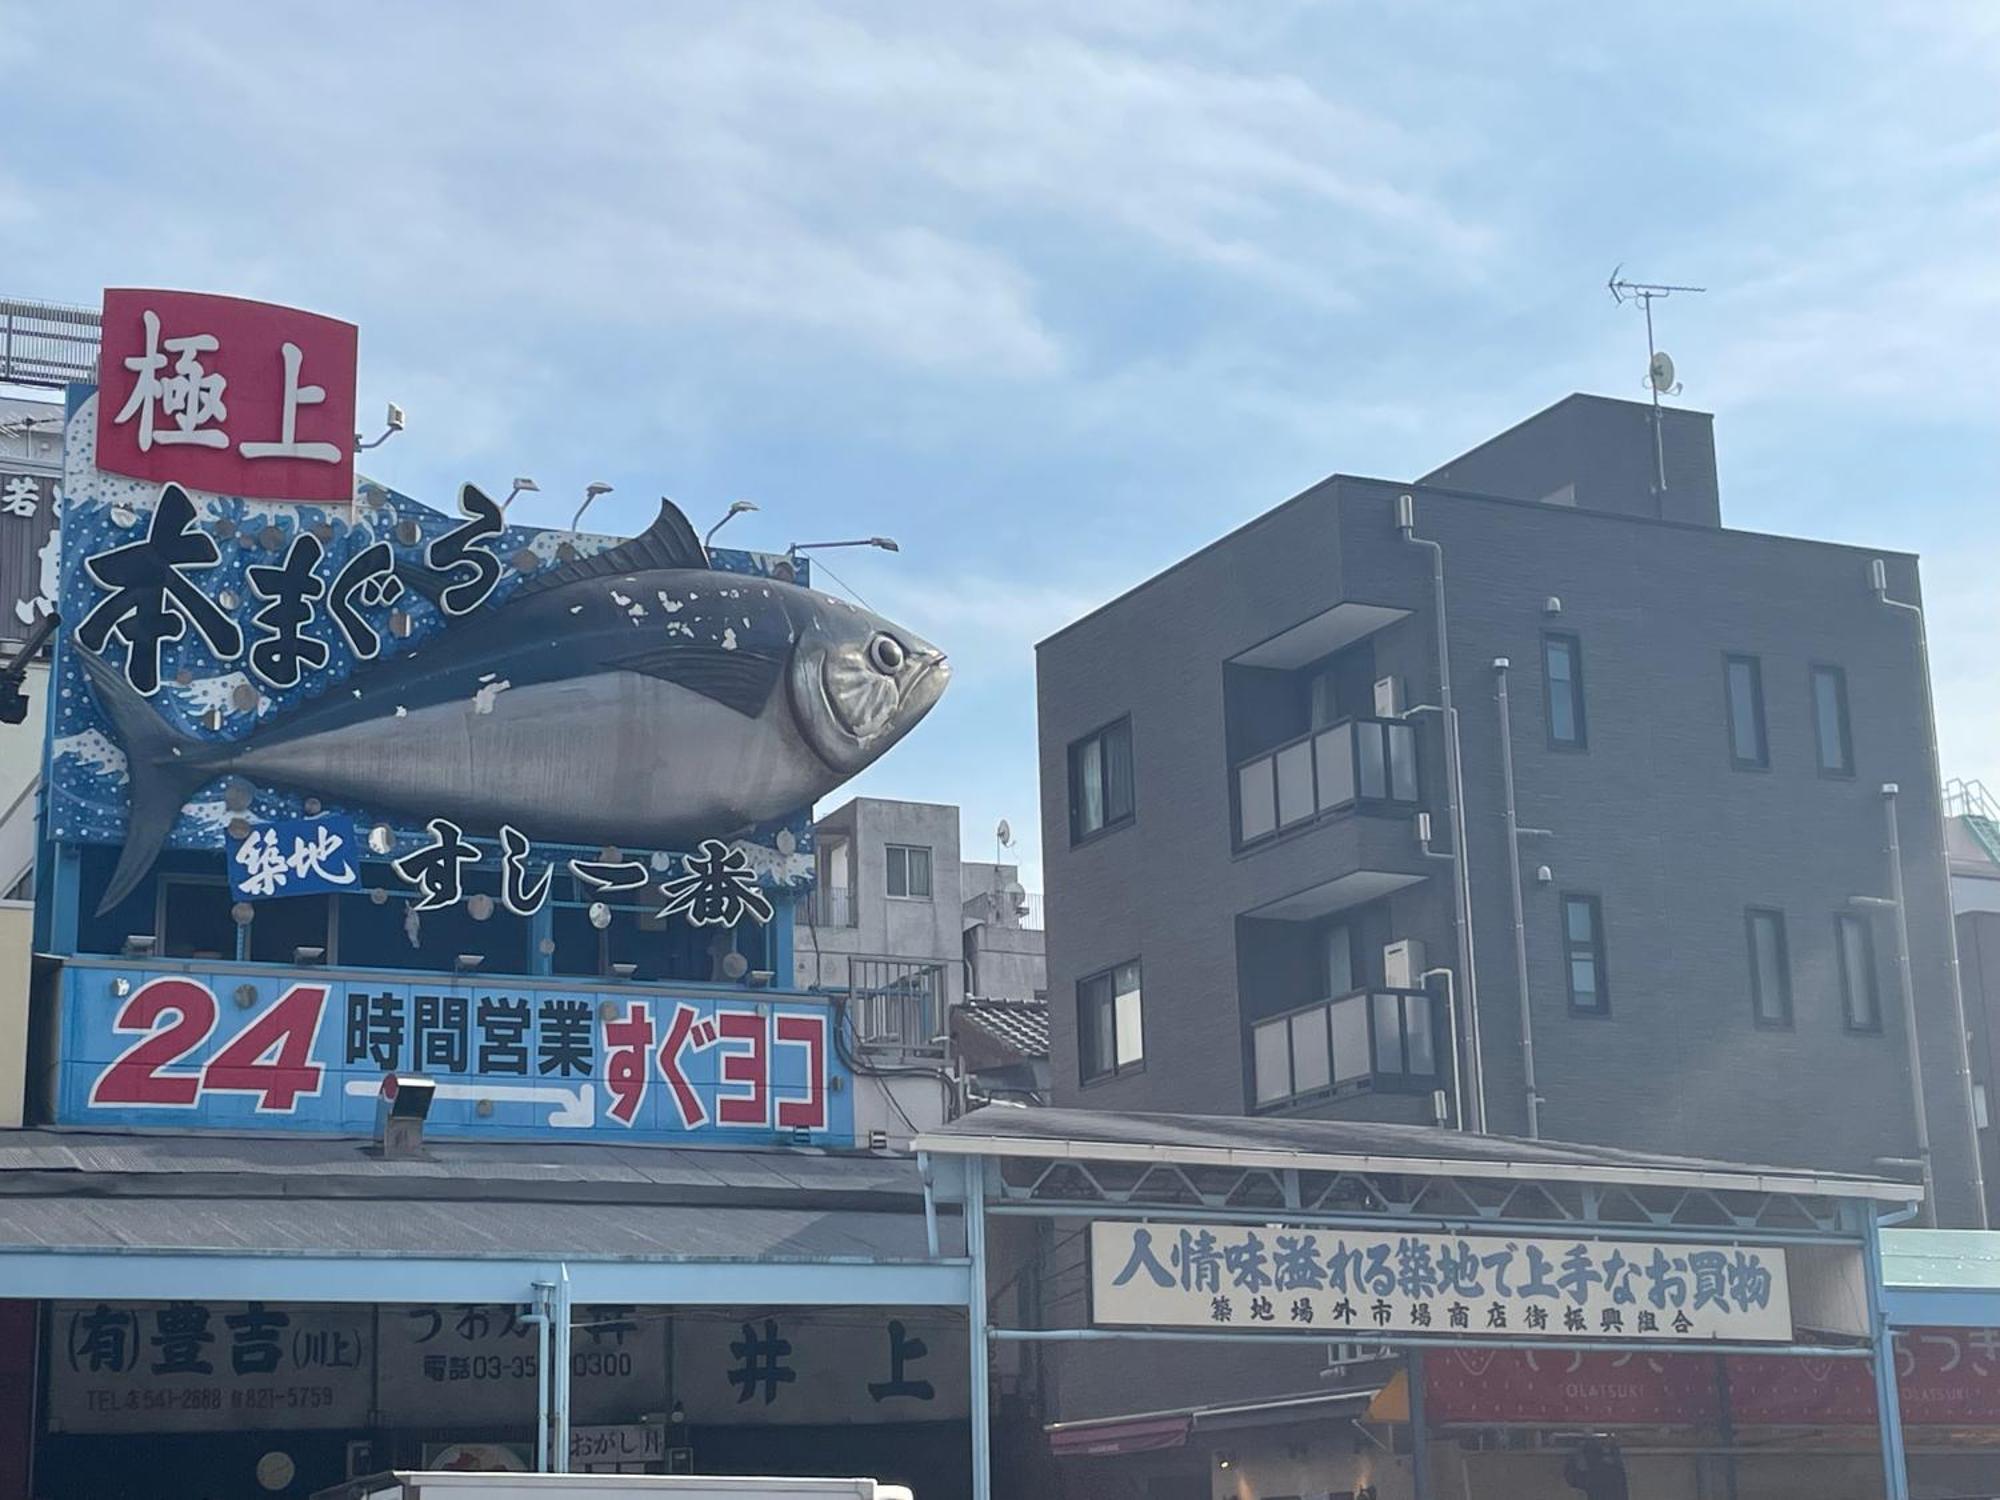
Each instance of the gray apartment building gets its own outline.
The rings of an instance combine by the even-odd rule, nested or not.
[[[1107,1109],[1354,1116],[1774,1163],[1876,1172],[1919,1156],[1899,930],[1907,929],[1907,969],[1941,1223],[1976,1223],[1980,1196],[1933,733],[1919,634],[1918,562],[1911,555],[1725,529],[1721,517],[1710,416],[1577,394],[1412,483],[1332,476],[1059,632],[1038,647],[1053,1103]]]

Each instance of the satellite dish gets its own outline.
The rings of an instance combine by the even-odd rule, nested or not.
[[[1009,821],[1004,818],[999,821],[996,831],[996,840],[1002,847],[1012,847],[1013,841],[1013,835]]]
[[[1675,387],[1676,375],[1674,363],[1669,354],[1664,351],[1658,351],[1652,357],[1649,369],[1649,383],[1653,390],[1660,393],[1668,393]]]

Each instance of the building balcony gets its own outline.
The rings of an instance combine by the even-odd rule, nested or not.
[[[1320,1001],[1252,1024],[1253,1105],[1258,1112],[1290,1110],[1361,1092],[1428,1093],[1447,1085],[1447,1034],[1440,1003],[1429,991],[1375,988]]]
[[[1326,817],[1357,808],[1405,813],[1415,809],[1419,800],[1416,731],[1406,720],[1356,717],[1298,737],[1240,762],[1234,771],[1235,841],[1238,850],[1253,847]]]

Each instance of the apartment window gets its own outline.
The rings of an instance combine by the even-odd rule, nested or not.
[[[1136,1069],[1143,1063],[1143,1038],[1140,966],[1136,959],[1084,979],[1078,984],[1080,1059],[1084,1082]]]
[[[1754,1019],[1759,1026],[1784,1028],[1792,1025],[1791,980],[1784,914],[1776,909],[1752,908],[1746,913]]]
[[[1882,1024],[1872,926],[1866,918],[1854,913],[1838,913],[1835,920],[1844,1016],[1848,1030],[1859,1032],[1880,1032]]]
[[[1845,673],[1840,667],[1823,665],[1812,668],[1811,683],[1818,768],[1823,775],[1845,777],[1854,773]]]
[[[1135,805],[1130,717],[1109,725],[1071,744],[1068,754],[1071,835],[1075,842],[1132,821]]]
[[[1732,764],[1738,768],[1768,769],[1769,759],[1760,662],[1755,656],[1731,655],[1725,658],[1730,742]]]
[[[1547,732],[1551,747],[1580,750],[1586,748],[1587,740],[1579,640],[1575,635],[1550,633],[1543,637],[1543,654]]]
[[[887,895],[892,898],[928,901],[932,896],[932,854],[928,847],[889,845],[887,849]]]
[[[1595,895],[1567,894],[1563,898],[1564,946],[1569,1001],[1572,1011],[1587,1014],[1609,1014],[1608,991],[1606,983],[1604,941],[1600,900]]]

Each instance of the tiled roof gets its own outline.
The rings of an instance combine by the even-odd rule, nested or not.
[[[1038,1059],[1048,1057],[1049,1051],[1048,1007],[1044,1001],[1009,999],[990,999],[967,997],[956,1012],[962,1024],[972,1027],[997,1044],[1025,1058]]]

